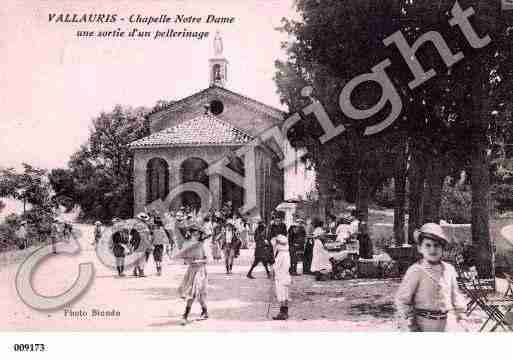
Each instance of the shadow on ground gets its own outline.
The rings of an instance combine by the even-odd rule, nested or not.
[[[381,321],[392,318],[395,310],[392,303],[392,299],[399,283],[397,280],[384,280],[364,279],[341,281],[316,282],[312,276],[298,276],[293,278],[293,284],[291,290],[290,317],[296,320],[303,320],[358,321],[375,319]],[[275,302],[272,281],[268,279],[263,271],[254,273],[256,279],[247,279],[245,271],[239,270],[230,275],[219,273],[223,267],[217,267],[209,273],[209,288],[208,297],[209,315],[213,319],[253,322],[266,321],[279,310],[279,304]],[[176,283],[174,287],[163,287],[131,288],[126,291],[140,291],[150,300],[170,302],[168,315],[154,317],[160,321],[149,325],[151,327],[176,326],[184,308],[184,303],[178,296],[177,288],[182,278],[181,274],[172,274],[169,283]],[[194,303],[191,313],[191,319],[198,318],[200,311],[199,303]]]

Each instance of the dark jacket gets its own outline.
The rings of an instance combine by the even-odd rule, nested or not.
[[[305,244],[306,232],[304,227],[299,225],[292,225],[288,231],[288,238],[290,255],[294,257],[300,255],[298,256],[303,256],[303,249]]]
[[[255,231],[255,236],[254,234],[255,242],[255,250],[254,257],[255,261],[261,261],[265,263],[271,263],[273,258],[273,253],[272,246],[268,240],[267,242],[266,233],[266,226],[263,224],[259,224]]]
[[[134,251],[136,251],[139,247],[141,242],[141,238],[139,233],[137,230],[133,229],[130,231],[131,239],[130,244]]]
[[[122,233],[118,231],[119,232],[115,232],[112,236],[112,241],[113,245],[112,250],[115,257],[124,257],[125,255],[125,249],[123,245],[127,245],[127,240],[123,238]]]
[[[278,224],[274,223],[270,224],[267,237],[267,240],[271,241],[270,240],[280,234],[287,236],[287,231],[286,224],[282,222]]]

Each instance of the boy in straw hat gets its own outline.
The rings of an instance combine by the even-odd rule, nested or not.
[[[291,284],[291,276],[289,272],[290,266],[290,260],[288,238],[284,235],[280,234],[273,239],[275,251],[275,261],[273,265],[273,270],[275,283],[276,297],[280,304],[280,311],[278,315],[272,318],[274,320],[288,320],[289,288]]]
[[[446,331],[448,313],[453,314],[458,322],[466,308],[465,300],[458,287],[456,270],[452,265],[441,260],[444,249],[449,242],[441,226],[435,223],[427,223],[415,232],[418,249],[423,258],[413,264],[407,271],[396,295],[396,306],[398,311],[401,329],[409,331],[418,331],[422,332],[435,331]]]

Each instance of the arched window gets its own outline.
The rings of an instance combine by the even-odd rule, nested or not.
[[[209,181],[207,173],[208,163],[201,158],[191,157],[182,162],[180,168],[181,182],[184,183],[194,181],[200,182],[208,187]]]
[[[153,158],[147,163],[146,176],[147,194],[146,198],[146,202],[150,203],[160,198],[160,199],[164,200],[169,192],[169,167],[167,163],[164,159],[160,158]]]
[[[209,186],[209,178],[207,174],[208,163],[202,159],[192,157],[194,158],[189,158],[182,162],[180,167],[180,171],[181,183],[194,182],[200,182],[208,188]],[[186,206],[190,206],[194,208],[199,209],[201,204],[201,200],[197,194],[193,192],[183,192],[180,197],[181,199],[181,204]]]
[[[221,79],[221,68],[220,64],[215,64],[213,67],[213,77],[214,81],[220,81]]]

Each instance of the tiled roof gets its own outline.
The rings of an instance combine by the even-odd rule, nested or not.
[[[186,146],[213,145],[241,145],[253,140],[252,136],[224,121],[210,114],[204,114],[189,120],[185,121],[180,124],[170,128],[165,129],[133,142],[129,146],[134,149],[143,148]]]

